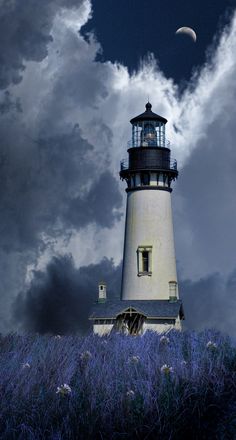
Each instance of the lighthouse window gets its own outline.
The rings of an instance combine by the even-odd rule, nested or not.
[[[150,185],[150,175],[147,173],[142,173],[141,176],[141,184],[145,186]]]
[[[138,274],[138,276],[147,275],[151,276],[152,272],[152,247],[150,246],[139,246],[137,252]]]
[[[132,186],[136,186],[136,181],[135,176],[136,175],[132,176]]]

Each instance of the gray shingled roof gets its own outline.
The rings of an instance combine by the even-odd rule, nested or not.
[[[168,300],[135,300],[131,301],[127,300],[114,300],[112,301],[108,300],[103,303],[95,303],[91,311],[90,320],[98,319],[107,318],[113,319],[126,310],[131,307],[144,315],[149,318],[176,318],[179,314],[181,318],[184,316],[181,299],[175,302],[171,302]]]

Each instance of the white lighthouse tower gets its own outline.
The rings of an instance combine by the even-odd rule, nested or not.
[[[176,160],[170,160],[170,148],[165,136],[165,126],[167,120],[151,111],[152,106],[148,102],[145,112],[131,120],[132,128],[132,139],[128,150],[129,158],[128,164],[122,161],[120,176],[127,181],[127,202],[124,249],[122,286],[122,300],[168,300],[170,296],[170,288],[173,295],[178,299],[178,290],[173,231],[171,203],[171,183],[178,175]]]
[[[148,329],[160,332],[166,331],[172,328],[181,329],[181,321],[184,317],[182,304],[179,298],[174,242],[171,202],[172,182],[178,175],[176,160],[171,159],[170,145],[165,136],[166,119],[152,112],[152,105],[148,102],[146,106],[146,111],[130,121],[132,125],[132,138],[128,145],[128,159],[121,162],[120,178],[127,182],[127,200],[122,277],[121,296],[120,301],[107,299],[102,303],[97,303],[90,318],[93,322],[95,332],[101,334],[109,332],[114,328],[134,335],[142,333]]]

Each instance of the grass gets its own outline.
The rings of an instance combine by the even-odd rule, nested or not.
[[[228,338],[215,331],[210,330],[201,333],[172,331],[164,338],[152,332],[148,332],[137,338],[114,333],[104,338],[92,334],[86,337],[66,336],[61,337],[11,334],[0,338],[0,439],[18,440],[45,439],[160,439],[232,439],[236,438],[236,351]]]

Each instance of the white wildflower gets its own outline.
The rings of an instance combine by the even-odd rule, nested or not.
[[[23,369],[30,368],[30,364],[27,362],[28,363],[23,363],[22,366]]]
[[[128,396],[126,397],[133,398],[134,398],[135,394],[136,393],[132,390],[128,390],[126,394]]]
[[[90,360],[92,356],[91,352],[87,351],[84,352],[80,354],[80,358],[82,361],[86,361]]]
[[[182,366],[186,366],[187,364],[188,363],[184,360],[182,360],[181,363]]]
[[[211,341],[208,341],[206,345],[207,349],[214,350],[217,348],[217,344]]]
[[[160,339],[160,343],[165,344],[169,344],[170,341],[168,337],[166,336],[162,336]]]
[[[67,384],[63,384],[65,385],[61,385],[60,387],[57,387],[57,391],[56,392],[57,394],[61,394],[62,396],[67,395],[71,393],[71,387]]]
[[[61,334],[60,336],[59,334],[55,336],[55,339],[61,339]]]
[[[161,368],[161,372],[164,374],[168,375],[174,372],[173,368],[172,367],[167,365],[168,364],[164,364]]]
[[[140,357],[138,356],[132,356],[129,358],[129,362],[132,363],[136,364],[139,363],[140,359]]]

